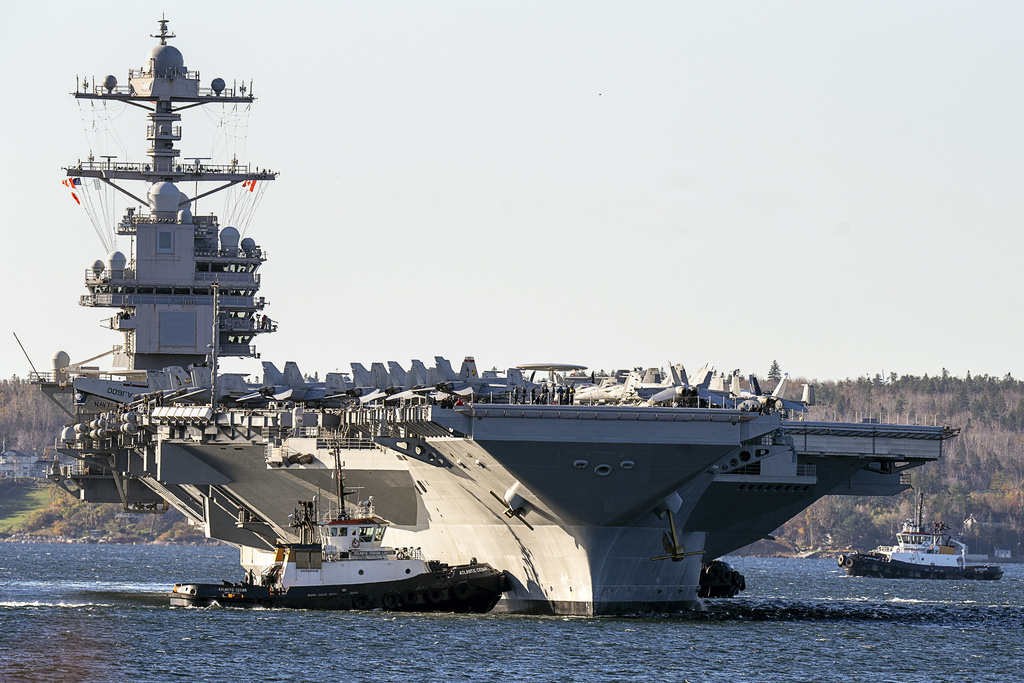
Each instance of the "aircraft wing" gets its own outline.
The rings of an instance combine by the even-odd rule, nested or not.
[[[375,389],[375,390],[367,394],[365,394],[359,397],[359,401],[365,404],[373,401],[388,396],[385,392],[379,389]]]
[[[171,399],[174,402],[194,401],[201,397],[209,399],[209,389],[204,387],[199,387],[187,391]]]
[[[241,402],[264,401],[268,398],[262,391],[256,391],[239,397],[234,400],[237,402]]]
[[[432,387],[416,387],[414,388],[392,394],[386,397],[386,401],[410,399],[416,397],[425,395],[429,392],[433,392],[436,390]]]
[[[661,403],[675,400],[680,397],[680,392],[677,390],[683,388],[672,386],[657,392],[650,396],[648,400],[652,403]]]
[[[709,404],[725,408],[732,407],[734,402],[730,397],[710,391],[704,388],[698,387],[698,394],[700,398],[708,402]]]

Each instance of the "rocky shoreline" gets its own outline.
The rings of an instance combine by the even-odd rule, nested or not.
[[[83,544],[141,545],[168,545],[191,546],[215,546],[228,545],[214,539],[174,540],[154,540],[150,541],[128,536],[74,537],[20,533],[0,537],[0,543],[50,543]]]

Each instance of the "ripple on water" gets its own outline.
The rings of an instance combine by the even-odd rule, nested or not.
[[[236,552],[224,549],[151,547],[111,548],[49,546],[43,559],[29,552],[4,561],[0,600],[0,681],[231,681],[258,677],[261,681],[328,680],[407,681],[411,680],[706,681],[960,681],[1002,681],[1023,679],[1024,650],[1021,569],[1009,568],[1005,580],[988,585],[850,580],[824,562],[739,557],[731,562],[747,576],[748,589],[739,599],[710,601],[708,611],[666,616],[578,618],[501,615],[423,615],[352,612],[325,613],[290,610],[170,609],[164,594],[171,584],[185,580],[213,581],[240,576]]]

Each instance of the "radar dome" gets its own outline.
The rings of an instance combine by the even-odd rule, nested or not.
[[[148,193],[149,204],[152,213],[158,217],[168,218],[177,216],[181,194],[172,182],[158,182],[152,185]]]
[[[64,351],[57,351],[52,358],[52,366],[53,370],[57,371],[65,369],[70,365],[70,355]]]
[[[239,242],[239,233],[236,228],[228,226],[224,228],[220,231],[220,241],[222,249],[237,249]]]
[[[95,277],[99,277],[103,271],[105,266],[104,261],[97,259],[92,266],[92,270]]]
[[[70,364],[70,355],[63,351],[57,351],[52,358],[52,368],[56,380],[62,384],[68,382],[68,368]]]
[[[178,222],[182,224],[187,224],[192,222],[191,201],[188,195],[182,192],[179,199],[179,208],[177,216],[178,218]]]
[[[211,87],[214,92],[218,95],[222,93],[225,87],[225,82],[222,78],[218,78],[213,79],[211,83]]]
[[[153,75],[160,76],[171,76],[177,73],[183,73],[185,70],[183,57],[180,51],[172,45],[166,44],[158,44],[151,49],[146,60],[150,63]]]
[[[113,91],[117,85],[117,80],[115,76],[111,75],[107,75],[104,80],[103,84],[108,93]]]
[[[123,253],[119,251],[113,251],[108,256],[107,261],[107,265],[110,271],[123,271],[127,261]]]
[[[256,244],[254,240],[250,236],[242,239],[240,244],[242,249],[246,251],[251,251],[256,248]]]

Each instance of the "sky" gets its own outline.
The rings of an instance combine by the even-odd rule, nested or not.
[[[8,274],[0,334],[0,378],[31,371],[13,332],[41,371],[59,349],[78,362],[109,349],[120,337],[98,323],[112,311],[77,306],[86,267],[108,254],[84,211],[61,185],[63,170],[101,144],[72,93],[77,78],[125,77],[143,64],[164,13],[188,68],[209,80],[252,81],[256,102],[242,125],[223,135],[225,113],[184,112],[182,157],[217,157],[229,149],[243,161],[281,173],[266,190],[246,233],[268,252],[261,292],[280,331],[257,342],[263,358],[321,375],[360,362],[475,358],[482,368],[545,362],[582,364],[596,370],[682,362],[690,373],[705,363],[764,376],[774,360],[794,376],[823,380],[878,374],[1024,375],[1021,260],[1024,253],[1024,52],[1020,40],[1024,4],[1017,2],[477,2],[306,2],[291,10],[276,2],[158,4],[135,0],[57,11],[45,3],[6,3],[0,34],[0,58],[8,67],[0,110],[2,227]],[[127,110],[112,122],[129,158],[145,159],[145,115]],[[227,369],[257,372],[251,361]],[[209,199],[195,213],[220,209]]]

